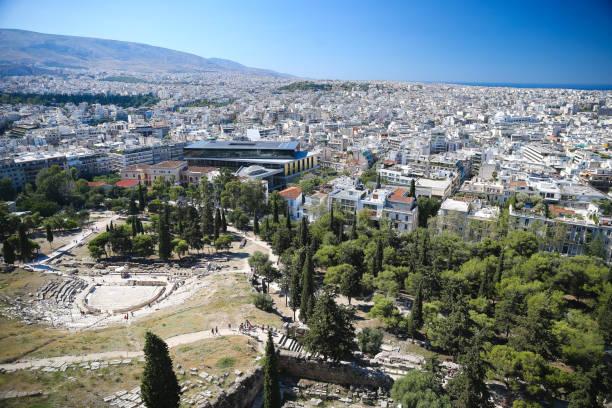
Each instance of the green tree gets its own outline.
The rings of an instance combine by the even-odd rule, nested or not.
[[[130,198],[128,212],[131,215],[135,215],[139,213],[138,207],[136,203],[135,195],[132,193],[131,195],[130,193]]]
[[[434,372],[415,370],[410,370],[405,376],[395,381],[391,390],[391,397],[397,402],[402,404],[402,407],[411,408],[451,408],[451,401]]]
[[[11,241],[9,240],[5,240],[3,246],[3,254],[4,262],[7,264],[12,265],[15,261],[16,259],[14,247]]]
[[[316,302],[311,316],[308,321],[309,330],[303,339],[305,348],[310,352],[322,355],[325,359],[330,358],[335,361],[345,358],[350,357],[354,344],[355,331],[352,323],[353,317],[352,312],[345,307],[336,304],[332,294],[324,291]]]
[[[166,260],[170,259],[172,250],[171,243],[171,238],[169,228],[167,224],[164,216],[159,218],[158,235],[158,254],[161,260]]]
[[[147,200],[146,199],[146,189],[143,184],[139,183],[138,192],[139,209],[142,213],[145,209]]]
[[[259,226],[258,217],[256,213],[254,216],[253,226],[253,230],[254,234],[259,235]]]
[[[588,245],[587,248],[586,253],[591,256],[597,257],[606,260],[606,255],[605,244],[601,233],[598,233]]]
[[[460,356],[459,360],[462,366],[461,372],[449,382],[448,391],[453,403],[453,407],[462,408],[470,408],[475,407],[484,408],[493,407],[493,405],[489,400],[490,395],[485,381],[488,368],[487,364],[481,356],[480,344],[477,339],[468,349],[466,353]]]
[[[179,257],[179,259],[187,252],[188,252],[189,247],[186,241],[181,239],[177,239],[174,243],[173,250]]]
[[[440,201],[434,198],[422,197],[417,198],[418,216],[418,226],[421,228],[426,228],[428,219],[436,215],[441,205]]]
[[[300,299],[300,319],[306,322],[311,314],[314,300],[314,267],[310,251],[307,251],[302,271],[301,290],[302,288]]]
[[[376,317],[382,322],[387,329],[396,331],[398,329],[403,326],[404,322],[398,308],[394,304],[393,299],[380,295],[375,295],[373,299],[374,304],[368,313],[368,317]]]
[[[281,408],[281,399],[279,383],[279,374],[277,358],[271,331],[269,331],[265,350],[264,371],[264,408]]]
[[[16,193],[14,187],[13,180],[9,178],[2,178],[0,181],[0,201],[13,201],[16,197]]]
[[[359,332],[357,336],[359,348],[360,348],[362,352],[373,356],[378,353],[382,344],[384,332],[379,328],[365,327]]]
[[[32,255],[32,247],[26,233],[26,227],[24,223],[20,223],[18,227],[18,241],[19,245],[18,247],[20,255],[20,259],[23,261],[26,261],[30,259]]]
[[[352,267],[346,270],[342,275],[340,279],[340,284],[339,289],[341,294],[347,297],[349,305],[351,304],[351,299],[356,296],[358,296],[361,291],[361,287],[360,280],[361,275],[357,269]]]
[[[411,312],[411,316],[412,326],[414,330],[418,330],[422,328],[423,324],[423,315],[422,292],[422,286],[420,283],[418,289]]]
[[[409,194],[411,196],[409,197],[416,198],[416,185],[414,177],[413,179],[411,179]]]
[[[216,250],[220,250],[227,249],[231,248],[231,244],[233,240],[233,235],[229,234],[223,234],[218,237],[214,242],[214,243]]]
[[[154,253],[154,244],[153,237],[149,235],[140,234],[133,237],[132,243],[133,251],[139,256],[144,257],[148,257]]]
[[[141,396],[145,406],[148,408],[178,408],[180,403],[180,387],[176,376],[172,367],[172,361],[169,355],[167,344],[160,338],[151,332],[147,331],[145,335],[145,343],[144,350],[145,360],[143,373],[141,383]]]
[[[46,239],[49,243],[50,247],[54,239],[53,232],[52,228],[50,224],[47,224],[46,227]]]

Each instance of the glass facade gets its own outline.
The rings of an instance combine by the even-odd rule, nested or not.
[[[295,159],[295,150],[277,149],[259,149],[255,148],[251,149],[239,148],[241,149],[223,148],[217,148],[213,149],[207,148],[191,148],[187,149],[184,149],[184,159],[215,158],[226,158],[263,159]]]

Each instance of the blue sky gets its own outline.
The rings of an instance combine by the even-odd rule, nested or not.
[[[442,81],[571,84],[612,84],[612,0],[552,1],[542,0],[520,1],[473,0],[455,1],[420,0],[390,1],[251,1],[237,2],[229,0],[203,1],[124,1],[0,0],[0,27],[23,29],[47,33],[85,36],[139,42],[193,53],[205,57],[227,58],[248,65],[311,78],[350,79],[380,79],[418,81]]]

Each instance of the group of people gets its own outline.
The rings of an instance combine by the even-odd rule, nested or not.
[[[239,328],[239,332],[244,332],[249,331],[253,329],[253,326],[248,319],[245,322],[240,324]]]

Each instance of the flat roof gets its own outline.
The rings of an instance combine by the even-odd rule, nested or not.
[[[199,141],[183,147],[186,149],[225,149],[248,150],[252,149],[267,150],[296,150],[298,146],[298,141],[280,142],[258,141],[249,142],[239,141]]]

